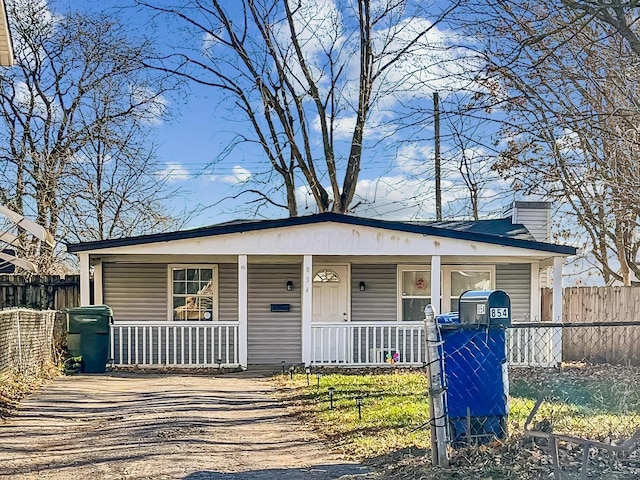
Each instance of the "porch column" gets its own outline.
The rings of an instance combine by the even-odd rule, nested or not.
[[[304,255],[303,259],[302,298],[302,360],[305,365],[310,365],[312,360],[312,330],[311,326],[312,322],[312,295],[313,291],[312,278],[313,257],[310,255]]]
[[[238,358],[238,362],[243,369],[247,369],[248,352],[247,354],[248,334],[248,280],[247,255],[239,255],[238,258]]]
[[[530,321],[538,321],[542,320],[541,315],[541,300],[540,277],[540,266],[539,262],[531,262],[530,267],[531,268],[530,275],[531,282],[530,289]]]
[[[553,263],[554,269],[553,286],[552,321],[557,322],[562,322],[562,308],[563,294],[562,281],[563,257],[554,257]]]
[[[79,253],[80,269],[80,305],[90,305],[90,276],[89,253]]]
[[[103,296],[103,285],[102,266],[102,262],[99,258],[94,265],[94,287],[93,285],[94,293],[94,303],[97,305],[101,305],[104,303]]]
[[[435,255],[431,257],[431,302],[434,309],[436,315],[441,313],[441,299],[442,295],[441,280],[441,257]]]

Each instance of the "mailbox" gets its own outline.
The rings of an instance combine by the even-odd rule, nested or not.
[[[470,324],[494,326],[508,326],[511,322],[511,309],[510,298],[506,292],[499,290],[494,290],[490,291],[468,291],[463,293],[459,299],[459,316],[461,324]]]

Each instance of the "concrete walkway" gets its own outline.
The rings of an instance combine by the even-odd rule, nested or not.
[[[73,480],[123,479],[256,480],[276,479],[299,480],[325,480],[370,477],[361,466],[340,460],[308,430],[292,418],[273,396],[273,391],[266,379],[251,377],[245,373],[218,376],[113,374],[61,377],[38,394],[24,401],[17,415],[0,424],[0,478],[31,479],[39,478]]]

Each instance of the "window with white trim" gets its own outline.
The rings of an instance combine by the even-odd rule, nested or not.
[[[430,271],[424,266],[412,267],[414,266],[398,266],[398,289],[400,297],[399,306],[399,320],[406,321],[422,321],[424,318],[424,309],[431,301],[431,284]]]
[[[460,296],[466,291],[471,290],[491,290],[495,288],[495,267],[491,266],[448,266],[443,268],[443,274],[445,281],[443,287],[443,296],[448,297],[449,311],[458,311],[458,304]],[[447,305],[445,297],[443,305]]]
[[[170,315],[172,320],[181,321],[191,320],[196,321],[212,321],[218,319],[217,307],[218,303],[218,274],[217,265],[169,265],[170,299]]]

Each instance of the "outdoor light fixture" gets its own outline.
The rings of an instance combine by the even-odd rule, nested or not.
[[[310,386],[310,380],[311,368],[306,366],[305,371],[307,379],[307,386]]]
[[[335,391],[335,388],[333,387],[329,387],[328,390],[330,405],[330,410],[333,410],[333,399]]]
[[[318,372],[316,374],[317,382],[317,386],[319,389],[320,385],[320,381],[322,377],[322,373]]]
[[[361,291],[365,291],[366,289],[366,285],[364,281],[360,281],[359,286],[359,290]]]
[[[222,371],[222,359],[217,359],[217,360],[219,371]]]
[[[289,368],[290,378],[291,379],[293,379],[293,376],[295,368],[296,367],[292,366]]]
[[[286,363],[283,359],[281,362],[282,372],[283,375],[285,372],[285,363]]]
[[[293,289],[293,283],[290,279],[288,282],[287,280],[286,287],[287,291],[292,291]]]
[[[361,396],[356,396],[355,398],[357,409],[358,407],[358,412],[359,420],[362,420],[362,415],[363,397]]]

